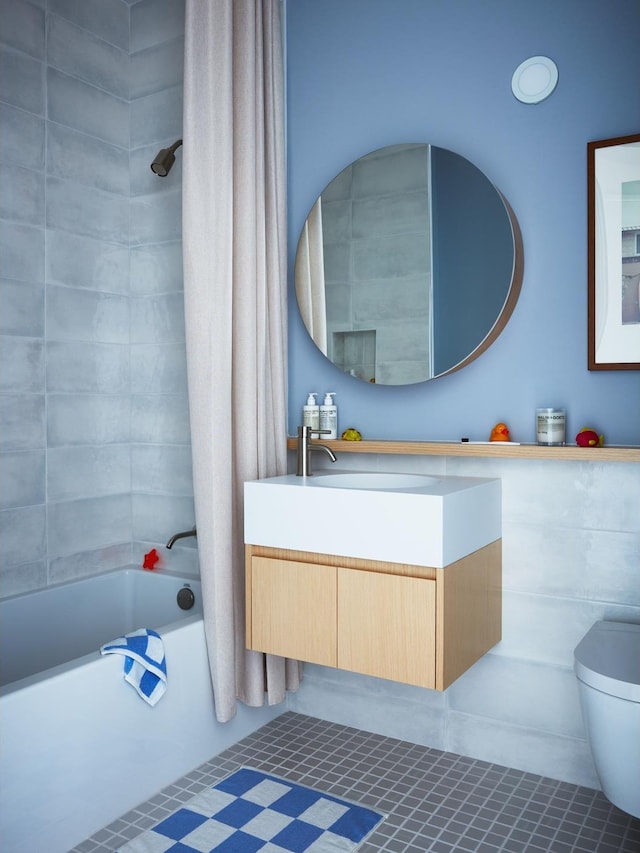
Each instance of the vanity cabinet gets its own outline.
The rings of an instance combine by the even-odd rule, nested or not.
[[[439,690],[443,690],[501,639],[501,539],[441,569],[252,545],[246,545],[246,613],[247,647],[255,650]]]

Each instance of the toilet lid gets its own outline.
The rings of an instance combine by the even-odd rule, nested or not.
[[[575,649],[575,671],[578,678],[586,684],[611,695],[640,703],[640,625],[620,622],[600,621],[595,623]]]

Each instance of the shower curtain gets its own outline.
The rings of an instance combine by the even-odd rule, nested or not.
[[[286,287],[284,121],[280,0],[186,0],[184,109],[183,220],[185,319],[195,501],[206,635],[217,718],[221,723],[234,717],[237,698],[252,706],[282,702],[286,691],[299,685],[300,664],[245,650],[243,511],[243,482],[286,472]]]
[[[295,265],[295,282],[297,299],[303,321],[313,340],[322,353],[327,355],[327,336],[323,239],[321,197],[317,199],[306,221],[300,240]]]

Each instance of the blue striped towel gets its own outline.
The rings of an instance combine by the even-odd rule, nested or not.
[[[151,629],[142,628],[106,643],[100,649],[101,654],[117,653],[124,656],[124,678],[150,706],[154,706],[165,693],[167,685],[167,672],[163,641],[158,633]]]

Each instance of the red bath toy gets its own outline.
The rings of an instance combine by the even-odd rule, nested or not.
[[[144,555],[144,559],[142,565],[143,569],[152,570],[155,568],[156,564],[160,561],[160,557],[155,548],[154,547],[151,551]]]
[[[600,447],[604,445],[604,436],[599,434],[594,430],[590,428],[583,428],[576,436],[576,444],[581,447]]]

